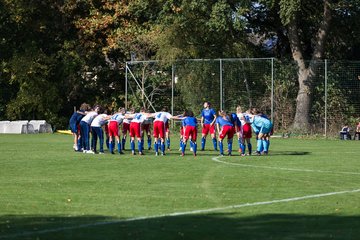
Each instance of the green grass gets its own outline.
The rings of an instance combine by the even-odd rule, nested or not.
[[[217,158],[217,153],[213,151],[200,152],[195,159],[188,150],[186,157],[179,157],[177,137],[172,138],[173,151],[164,156],[155,157],[152,151],[147,151],[145,156],[131,156],[128,151],[123,155],[92,155],[72,152],[72,136],[53,134],[51,135],[0,135],[0,239],[300,239],[358,239],[360,235],[360,192],[339,194],[331,196],[214,211],[200,214],[187,214],[176,216],[154,217],[155,216],[205,209],[220,208],[248,203],[262,202],[327,193],[360,189],[360,164],[359,151],[360,141],[347,141],[312,139],[272,139],[270,156],[237,156]],[[125,220],[139,217],[152,217],[131,221]],[[93,224],[108,222],[102,225]]]

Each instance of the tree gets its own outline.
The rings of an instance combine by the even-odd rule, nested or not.
[[[317,65],[322,63],[323,59],[333,57],[331,56],[348,58],[345,53],[350,53],[349,49],[353,49],[354,44],[359,41],[348,37],[349,28],[355,28],[350,32],[357,33],[356,27],[348,27],[358,25],[356,18],[359,16],[359,1],[355,0],[351,1],[340,0],[336,1],[324,0],[319,1],[303,0],[261,0],[252,2],[250,9],[246,16],[250,25],[259,36],[263,36],[263,39],[269,42],[271,53],[280,58],[291,58],[296,62],[298,70],[298,78],[297,80],[299,89],[296,100],[296,109],[293,124],[293,128],[299,130],[308,130],[311,122],[310,113],[314,88]],[[339,47],[345,50],[344,46],[348,46],[346,51],[340,52]]]
[[[248,1],[241,1],[223,0],[219,1],[211,0],[193,0],[173,1],[165,1],[157,23],[160,33],[158,37],[159,46],[157,56],[160,59],[171,60],[189,58],[216,58],[253,56],[254,52],[252,46],[249,42],[242,16],[243,6]]]
[[[288,35],[293,58],[298,66],[298,77],[299,89],[296,101],[296,110],[293,125],[293,129],[309,129],[310,125],[310,113],[313,88],[313,79],[316,74],[316,62],[324,58],[324,51],[327,37],[328,37],[331,19],[332,19],[332,15],[329,0],[324,0],[322,3],[322,8],[323,12],[318,20],[316,33],[313,33],[312,41],[313,47],[311,54],[311,58],[309,66],[306,63],[306,59],[304,55],[304,51],[300,35],[302,31],[299,25],[301,18],[298,16],[302,6],[300,1],[280,1],[280,7],[281,11],[280,16],[284,25],[287,27]]]
[[[57,77],[54,71],[56,63],[56,53],[63,38],[61,29],[63,28],[62,16],[59,11],[59,1],[53,1],[51,5],[42,1],[32,2],[19,0],[15,1],[0,1],[0,16],[2,21],[0,25],[1,39],[0,47],[1,53],[0,60],[2,63],[2,72],[0,76],[0,82],[10,91],[5,93],[5,102],[6,109],[2,109],[6,114],[7,120],[20,119],[44,118],[50,121],[55,119],[60,108],[62,98],[57,90],[60,85]]]
[[[85,100],[91,103],[108,103],[112,109],[124,104],[124,62],[131,59],[140,60],[159,59],[169,63],[175,59],[273,56],[283,59],[292,58],[297,63],[298,71],[297,87],[299,87],[294,122],[294,128],[305,129],[309,127],[313,92],[316,81],[316,63],[332,56],[339,58],[359,58],[360,35],[360,0],[323,0],[319,1],[307,0],[144,0],[123,1],[103,0],[55,0],[50,3],[46,1],[0,0],[0,94],[0,115],[7,114],[6,118],[33,117],[56,119],[70,115],[73,108]],[[163,77],[153,77],[146,90],[153,94],[154,102],[158,92],[157,88],[163,81]],[[190,75],[189,81],[195,81],[193,86],[202,87],[196,80],[203,80]],[[209,67],[204,73],[214,73],[214,67]],[[185,92],[201,92],[195,88],[190,91],[181,89]],[[193,72],[205,70],[199,65]],[[162,67],[168,70],[169,64]],[[244,73],[241,78],[247,79]],[[234,76],[239,74],[234,70]]]

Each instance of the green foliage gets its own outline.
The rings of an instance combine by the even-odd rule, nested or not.
[[[61,85],[57,85],[53,72],[55,63],[52,58],[48,57],[43,53],[29,47],[23,55],[15,55],[14,60],[10,63],[11,79],[10,83],[19,86],[19,90],[17,93],[16,98],[11,101],[8,105],[6,114],[10,120],[23,119],[51,119],[51,115],[59,110],[62,103],[60,98],[59,100],[58,90]]]
[[[1,59],[4,67],[0,79],[11,91],[4,96],[6,109],[2,110],[7,114],[2,118],[11,119],[45,119],[50,122],[55,121],[59,122],[61,110],[67,96],[60,94],[64,92],[59,91],[63,85],[63,79],[59,76],[65,76],[57,71],[58,69],[57,52],[62,48],[61,44],[64,39],[70,35],[71,31],[63,32],[67,30],[66,19],[60,12],[58,2],[54,2],[50,6],[43,1],[1,1],[2,6],[1,10],[5,10],[6,14],[2,15],[6,24],[0,26],[4,45],[0,45],[2,51]]]
[[[172,60],[186,58],[207,58],[234,57],[242,55],[248,55],[250,50],[240,44],[235,44],[240,42],[246,45],[247,38],[243,24],[238,24],[243,20],[238,14],[239,10],[239,6],[232,1],[199,1],[189,0],[176,2],[170,1],[164,5],[164,10],[160,16],[160,27],[161,31],[158,39],[160,47],[157,53],[158,58]]]
[[[305,60],[310,60],[312,57],[312,52],[320,24],[323,22],[323,7],[324,1],[298,0],[263,0],[259,1],[253,1],[253,6],[249,15],[248,20],[253,28],[258,28],[257,31],[268,36],[276,36],[278,42],[275,49],[279,57],[291,58],[291,52],[288,46],[288,41],[286,33],[286,28],[291,21],[296,24],[299,33],[298,35],[302,43],[302,48]],[[360,12],[360,2],[357,0],[348,1],[344,0],[338,1],[327,1],[331,10],[331,19],[325,53],[326,59],[358,59],[359,51],[356,50],[359,43],[358,37],[351,37],[359,35],[359,22],[358,20]]]
[[[274,90],[275,122],[274,120],[275,125],[274,128],[279,130],[280,129],[285,131],[290,129],[295,113],[296,103],[296,96],[298,89],[297,79],[296,76],[297,68],[293,62],[277,61],[275,69],[276,75],[274,86]]]
[[[0,12],[0,17],[8,24],[0,26],[3,40],[0,44],[0,49],[4,49],[1,59],[7,72],[1,74],[1,83],[5,86],[11,86],[12,91],[2,98],[5,102],[1,106],[2,111],[7,113],[4,118],[13,119],[24,118],[28,119],[37,118],[44,118],[51,123],[56,123],[60,127],[67,127],[67,119],[71,114],[74,106],[79,106],[81,102],[97,103],[121,104],[123,93],[116,93],[116,90],[123,89],[123,82],[119,82],[118,61],[123,62],[121,54],[115,54],[114,50],[104,53],[102,49],[106,49],[98,35],[90,38],[89,34],[82,34],[77,28],[80,19],[85,18],[90,11],[95,14],[97,12],[92,10],[101,5],[87,1],[66,1],[65,3],[56,1],[49,5],[42,1],[33,2],[25,1],[12,1],[1,2],[5,10]],[[93,27],[84,32],[98,34],[98,28]],[[105,15],[102,19],[102,30],[106,26],[108,19]],[[112,9],[107,4],[102,9]]]
[[[290,21],[294,20],[298,25],[304,58],[311,59],[314,45],[314,38],[322,21],[323,1],[277,0],[242,1],[236,0],[146,0],[124,1],[102,0],[31,1],[25,0],[0,0],[0,94],[0,119],[33,118],[46,118],[64,127],[74,107],[84,102],[105,104],[111,109],[124,105],[125,96],[124,63],[132,58],[138,60],[159,59],[171,64],[175,59],[198,58],[223,58],[236,57],[275,56],[281,58],[291,58],[291,53],[286,28]],[[342,1],[330,1],[333,19],[325,54],[326,58],[348,58],[357,59],[360,55],[359,28],[360,1]],[[188,91],[182,86],[175,89],[175,96],[184,94],[184,98],[179,97],[182,107],[186,106],[191,93],[200,93],[204,86],[197,81],[203,81],[207,85],[218,67],[189,67],[193,72],[183,74],[183,79],[193,84],[194,88]],[[159,89],[164,93],[169,93],[169,85],[164,84],[165,76],[156,75],[147,79],[147,93],[153,96],[154,104],[169,105],[169,98],[160,95]],[[229,75],[240,84],[241,75],[251,74],[253,68],[249,66],[248,72],[242,73],[234,69]],[[231,107],[236,105],[236,100],[230,100],[236,94],[232,88],[227,94],[224,101]],[[212,99],[216,102],[218,91],[212,93],[201,93],[200,100]],[[132,104],[140,106],[145,104],[142,100],[131,99]],[[263,44],[269,41],[271,46],[265,49]],[[239,100],[243,102],[249,101],[248,97]],[[259,83],[260,89],[265,86]]]
[[[271,106],[269,99],[271,99],[271,59],[262,60],[232,59],[234,60],[223,61],[223,76],[224,84],[223,82],[224,89],[223,93],[224,101],[224,108],[230,111],[234,111],[239,104],[244,111],[254,107],[258,108],[265,113],[270,114]]]
[[[8,80],[9,79],[10,79],[11,74],[9,68],[9,64],[5,63],[7,62],[2,62],[0,66],[0,97],[1,95],[0,102],[0,120],[6,120],[5,114],[6,112],[6,106],[11,99],[13,98],[15,93],[16,93],[17,85],[15,84],[10,84]]]
[[[345,62],[329,62],[328,80],[326,91],[324,81],[318,81],[316,85],[312,109],[312,118],[314,123],[323,125],[325,116],[325,101],[326,103],[328,131],[332,133],[337,133],[343,124],[349,124],[353,129],[357,122],[358,114],[360,110],[360,101],[358,97],[360,86],[358,78],[358,74],[360,74],[360,70],[358,67],[357,63],[344,61]],[[325,100],[325,91],[327,95]]]
[[[339,59],[354,60],[358,60],[360,55],[360,51],[358,50],[360,45],[360,38],[357,36],[360,36],[360,23],[358,20],[360,16],[360,1],[356,0],[351,1],[336,1],[331,5],[334,13],[329,34],[329,39],[330,38],[327,51],[326,58],[334,60]]]
[[[171,93],[172,89],[171,76],[171,68],[162,65],[158,63],[146,63],[142,64],[130,64],[128,65],[131,72],[129,75],[129,83],[128,81],[130,96],[128,100],[128,107],[133,107],[136,109],[143,107],[151,111],[157,110],[158,112],[163,107],[170,109],[171,105]],[[145,89],[143,93],[141,89]]]
[[[176,110],[180,112],[186,109],[192,109],[196,115],[198,114],[202,108],[203,102],[207,101],[211,102],[213,108],[220,111],[220,101],[219,72],[218,61],[189,61],[189,62],[176,63],[176,70],[177,82],[175,85],[177,95],[176,100],[177,103]]]
[[[228,21],[231,19],[232,11],[229,4],[224,0],[223,0],[214,4],[211,10],[210,17],[209,21],[204,25],[209,28],[210,31],[217,33],[225,33],[230,30]]]
[[[300,12],[301,8],[301,0],[281,0],[279,1],[280,9],[280,17],[284,25],[287,25],[296,18],[296,15]]]

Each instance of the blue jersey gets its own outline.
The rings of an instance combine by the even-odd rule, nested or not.
[[[261,113],[263,114],[260,114],[260,116],[269,120],[269,117],[265,114]]]
[[[201,115],[204,119],[204,124],[208,124],[212,123],[215,117],[216,113],[214,109],[203,109],[201,113]]]
[[[186,117],[186,118],[182,120],[182,124],[184,127],[189,126],[197,127],[197,119],[194,117]]]
[[[229,126],[233,127],[234,126],[233,124],[228,116],[227,115],[225,120],[223,117],[219,117],[216,119],[216,123],[220,125],[221,127],[225,126]]]
[[[236,113],[231,113],[231,121],[234,126],[236,125],[237,126],[241,126],[241,122]]]
[[[256,127],[259,128],[263,127],[267,128],[271,128],[272,126],[272,124],[270,120],[261,116],[259,116],[255,115],[253,119],[253,120],[252,124]]]
[[[80,123],[81,119],[85,116],[77,112],[74,112],[71,117],[69,121],[71,125],[72,124],[76,124],[76,125]]]

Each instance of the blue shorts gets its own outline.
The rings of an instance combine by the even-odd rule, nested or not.
[[[72,133],[78,133],[78,126],[76,122],[70,122],[70,129]]]
[[[269,134],[271,132],[273,125],[271,122],[270,124],[266,124],[261,127],[259,131],[259,133],[265,134]]]

